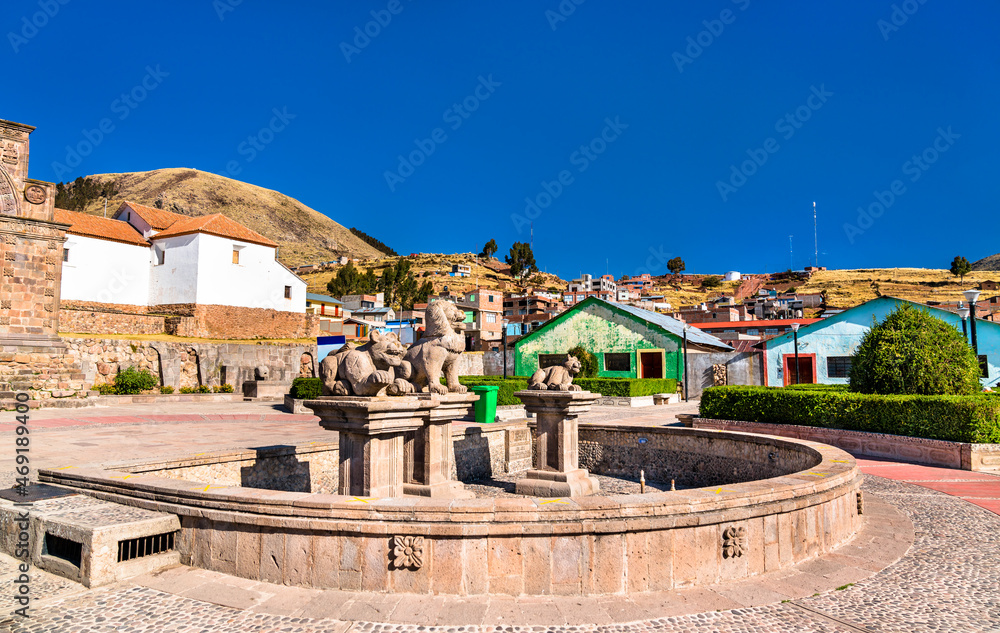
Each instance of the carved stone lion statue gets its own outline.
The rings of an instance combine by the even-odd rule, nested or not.
[[[319,367],[324,386],[324,395],[349,396],[401,395],[416,390],[407,379],[410,375],[410,365],[403,360],[405,349],[394,333],[381,333],[373,329],[366,344],[356,347],[349,343],[324,359]]]
[[[528,389],[535,390],[582,391],[581,386],[572,384],[573,379],[581,370],[581,363],[576,357],[571,356],[561,365],[555,365],[536,371],[529,382]]]
[[[269,367],[261,365],[255,368],[254,372],[255,376],[255,380],[262,381],[268,380],[269,376]]]
[[[426,311],[426,330],[423,337],[409,349],[404,358],[412,367],[412,382],[416,388],[423,392],[445,394],[450,392],[465,393],[468,389],[458,382],[458,360],[465,348],[464,328],[465,312],[451,302],[439,300],[431,303]],[[447,386],[440,384],[442,373],[446,378]]]

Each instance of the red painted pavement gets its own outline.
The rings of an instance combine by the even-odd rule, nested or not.
[[[1000,476],[983,473],[937,467],[861,458],[857,458],[857,462],[862,472],[916,485],[958,497],[968,502],[1000,515]]]

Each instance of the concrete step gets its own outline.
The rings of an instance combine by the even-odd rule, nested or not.
[[[75,494],[71,496],[34,502],[28,511],[32,530],[37,536],[32,542],[31,565],[90,587],[103,586],[180,564],[178,546],[180,523],[176,515],[135,508]],[[17,526],[13,521],[26,506],[15,507],[12,501],[0,500],[0,524]],[[13,557],[14,551],[7,551],[16,543],[16,539],[0,539],[0,549]]]

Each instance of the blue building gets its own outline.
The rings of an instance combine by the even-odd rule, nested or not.
[[[925,310],[962,331],[962,320],[957,314],[949,311],[892,297],[883,296],[800,328],[798,332],[799,364],[799,383],[848,384],[851,357],[874,322],[880,322],[903,303]],[[758,344],[757,348],[762,349],[767,386],[782,386],[795,383],[795,350],[793,333],[789,332]],[[976,319],[977,339],[980,363],[984,368],[983,386],[995,387],[1000,379],[1000,324],[982,319]]]

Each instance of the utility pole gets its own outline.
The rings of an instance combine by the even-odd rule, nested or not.
[[[793,254],[792,241],[793,235],[789,235],[789,268],[790,272],[794,268],[793,263]]]
[[[813,204],[814,224],[814,245],[815,249],[814,264],[817,268],[819,267],[818,260],[818,243],[817,220],[816,204],[815,200]]]

